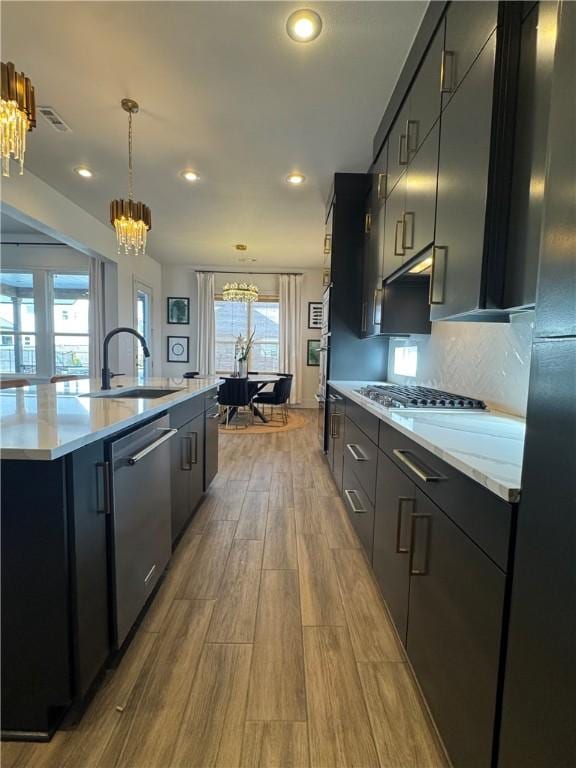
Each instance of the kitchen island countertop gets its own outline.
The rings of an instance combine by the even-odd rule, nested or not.
[[[174,389],[174,393],[154,399],[116,397],[112,394],[100,397],[86,397],[87,393],[100,393],[100,380],[83,379],[53,384],[40,384],[0,391],[0,459],[53,460],[91,443],[119,432],[164,411],[177,404],[199,395],[216,386],[221,380],[217,377],[188,379],[178,378],[150,378],[145,381],[124,377],[119,384],[113,384],[111,393],[124,391],[138,387]]]

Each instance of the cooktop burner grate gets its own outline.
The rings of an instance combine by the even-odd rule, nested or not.
[[[479,410],[487,409],[485,403],[480,400],[461,395],[419,386],[387,384],[389,385],[378,385],[362,388],[357,391],[364,396],[386,407],[406,408],[466,409]]]

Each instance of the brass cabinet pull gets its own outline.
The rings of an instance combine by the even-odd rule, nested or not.
[[[339,437],[337,426],[337,422],[338,414],[334,413],[330,415],[330,437],[336,439]]]
[[[429,288],[429,305],[440,305],[444,303],[445,299],[445,287],[448,249],[447,246],[433,246],[433,258],[431,270],[431,274]]]
[[[413,249],[414,245],[415,212],[408,211],[403,213],[403,217],[402,222],[403,226],[402,241],[402,246],[403,250],[408,250]],[[409,228],[407,224],[408,219],[410,223]],[[408,231],[410,233],[410,237],[408,241]]]
[[[409,161],[412,154],[417,152],[419,144],[419,138],[418,134],[419,124],[418,120],[409,119],[406,123],[406,150],[407,160]]]
[[[400,134],[399,138],[398,157],[398,165],[408,165],[407,148],[407,136],[404,134]],[[405,151],[406,156],[407,157],[403,156]]]
[[[356,506],[352,498],[353,494],[358,501],[360,498],[358,492],[355,490],[349,490],[345,489],[344,493],[349,506],[354,514],[362,514],[367,512],[367,510],[361,506]]]
[[[366,332],[367,328],[367,303],[363,301],[362,308],[361,332]]]
[[[443,50],[441,59],[440,88],[441,93],[450,93],[454,91],[455,69],[455,52],[450,50]]]
[[[378,173],[377,197],[379,201],[380,201],[385,199],[387,190],[387,173]]]
[[[402,496],[398,498],[397,513],[396,545],[396,553],[403,554],[410,552],[410,547],[403,547],[401,544],[401,539],[402,519],[405,503],[410,503],[412,513],[414,512],[415,504],[415,498]]]
[[[383,289],[381,288],[376,288],[374,291],[373,315],[372,319],[373,325],[377,326],[381,326],[381,305],[379,300],[379,296]],[[377,310],[380,309],[379,318],[380,319],[376,320]]]
[[[404,221],[404,219],[397,220],[395,227],[394,256],[404,256],[404,250],[399,250],[398,241],[399,243],[399,228],[402,228],[402,234],[400,240],[402,244],[404,240]]]
[[[331,252],[331,241],[332,237],[330,234],[326,234],[324,238],[324,242],[323,249],[324,254],[329,255]]]
[[[430,469],[424,466],[420,466],[410,457],[411,451],[404,449],[393,449],[393,454],[418,477],[425,482],[434,482],[448,479],[446,477],[437,473],[432,474],[432,473],[425,471]]]
[[[360,447],[356,444],[347,444],[346,447],[348,449],[355,461],[361,462],[369,460],[367,456],[361,451]]]
[[[110,462],[105,461],[96,463],[96,468],[98,476],[97,481],[97,513],[107,515],[111,514],[110,495]]]
[[[198,432],[189,432],[190,448],[190,464],[195,466],[198,462]],[[192,450],[192,446],[195,448]]]
[[[369,212],[365,214],[365,220],[364,231],[366,234],[370,233],[371,229],[371,224],[372,216],[371,212]]]
[[[181,470],[186,471],[190,471],[192,463],[191,459],[192,457],[191,442],[191,438],[188,436],[182,436],[180,443],[180,466]]]
[[[411,516],[410,543],[409,547],[410,551],[409,569],[410,575],[421,576],[428,574],[430,541],[431,515],[422,513],[413,513]],[[425,520],[427,525],[424,555],[424,563],[422,568],[415,568],[414,565],[416,545],[416,528],[418,520]]]

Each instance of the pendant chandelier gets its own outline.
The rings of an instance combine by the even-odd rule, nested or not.
[[[0,149],[2,169],[2,175],[6,177],[10,176],[10,162],[11,158],[19,162],[21,176],[23,172],[26,145],[26,134],[36,126],[35,91],[29,78],[23,73],[17,73],[12,62],[7,63],[1,62],[0,135]]]
[[[231,282],[224,285],[222,294],[223,300],[250,303],[258,300],[259,290],[256,285],[243,282]]]
[[[137,102],[131,99],[122,99],[121,106],[128,114],[128,199],[117,199],[112,201],[110,205],[110,220],[116,231],[118,251],[127,254],[144,255],[146,247],[147,233],[151,227],[151,213],[149,207],[141,202],[134,202],[133,197],[133,171],[132,148],[132,123],[133,115],[139,111],[139,106]]]

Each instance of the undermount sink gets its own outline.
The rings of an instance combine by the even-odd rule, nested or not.
[[[82,396],[93,398],[129,398],[134,399],[138,398],[145,399],[156,399],[181,391],[178,389],[167,389],[144,387],[138,387],[124,390],[117,388],[110,390],[104,390],[92,393],[88,393]]]

